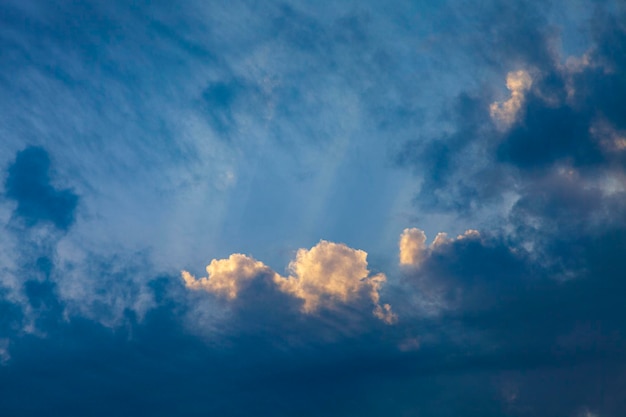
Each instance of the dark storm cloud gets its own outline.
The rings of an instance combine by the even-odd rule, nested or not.
[[[514,164],[523,169],[545,166],[566,158],[571,158],[577,166],[602,162],[602,154],[599,148],[599,144],[589,138],[590,115],[585,113],[579,114],[568,107],[550,108],[541,99],[533,97],[525,108],[526,114],[522,122],[509,133],[498,150],[499,159]]]
[[[367,316],[375,327],[354,333],[341,329],[342,321],[352,321],[332,314],[303,318],[296,305],[289,306],[289,300],[261,279],[241,294],[230,320],[223,323],[220,331],[200,338],[188,332],[188,314],[194,300],[182,302],[178,282],[167,277],[153,280],[153,289],[160,306],[152,310],[139,322],[130,312],[123,326],[111,328],[80,317],[63,318],[49,313],[45,337],[25,336],[13,337],[10,347],[11,359],[0,371],[0,387],[6,395],[0,396],[0,408],[10,414],[33,416],[45,412],[50,415],[76,416],[86,414],[131,416],[139,412],[159,416],[176,414],[201,415],[212,413],[233,416],[246,416],[252,411],[261,416],[318,415],[322,413],[359,412],[366,415],[373,401],[357,400],[377,387],[376,378],[405,373],[394,357],[394,349],[387,347],[374,318]],[[205,293],[202,302],[211,302]]]
[[[38,147],[30,147],[17,153],[15,161],[8,169],[8,174],[5,184],[6,196],[16,201],[15,215],[23,219],[27,225],[33,225],[39,222],[52,222],[58,229],[67,230],[74,221],[75,211],[78,204],[78,196],[68,189],[58,189],[52,184],[50,174],[51,165],[49,156],[45,149]]]
[[[588,23],[591,44],[588,51],[578,64],[559,55],[553,44],[558,40],[550,28],[541,6],[529,2],[500,6],[486,6],[488,19],[480,21],[489,36],[472,40],[492,62],[493,68],[502,73],[502,84],[508,71],[525,70],[533,79],[532,88],[526,93],[513,125],[503,131],[497,130],[488,106],[495,101],[492,88],[485,88],[481,91],[470,90],[461,94],[448,112],[443,112],[442,121],[455,127],[454,133],[432,138],[426,136],[406,143],[396,159],[400,165],[412,167],[425,178],[416,200],[421,208],[434,211],[443,210],[459,213],[497,200],[503,192],[529,186],[528,192],[532,193],[532,185],[542,174],[551,175],[556,166],[568,166],[583,170],[583,176],[596,179],[614,170],[623,172],[626,160],[622,145],[613,142],[626,124],[626,86],[623,81],[626,64],[622,53],[626,45],[626,33],[621,12],[609,13],[599,4]]]
[[[439,246],[415,269],[405,270],[405,278],[425,299],[436,298],[441,309],[430,324],[435,326],[422,335],[423,339],[417,358],[433,349],[446,349],[436,356],[436,373],[456,372],[509,374],[515,382],[515,398],[506,401],[502,392],[502,405],[513,415],[575,415],[587,406],[603,415],[610,415],[624,406],[621,395],[615,387],[623,380],[626,340],[626,324],[621,296],[626,289],[623,273],[626,263],[619,255],[626,249],[626,228],[622,227],[617,230],[598,231],[594,236],[580,236],[559,241],[555,237],[541,249],[550,262],[495,236],[483,238],[465,238]],[[568,402],[546,398],[533,381],[543,378],[554,378],[551,390],[567,397]],[[603,393],[594,390],[590,381],[596,379],[599,372],[607,375],[602,384],[607,387]],[[554,265],[555,259],[568,259],[573,256],[583,262]],[[558,279],[564,268],[574,275]],[[552,376],[569,372],[568,381]],[[621,369],[613,374],[609,369]],[[529,378],[522,375],[536,374]]]
[[[626,251],[626,193],[622,187],[626,167],[623,140],[626,88],[624,83],[626,35],[623,11],[609,12],[600,4],[588,22],[591,43],[585,56],[568,62],[554,50],[554,33],[543,16],[544,12],[528,2],[529,10],[514,20],[508,13],[509,5],[496,9],[502,19],[490,19],[489,38],[480,38],[479,45],[492,45],[481,53],[503,72],[502,83],[508,71],[526,70],[533,79],[532,87],[518,97],[520,106],[511,125],[502,129],[488,109],[495,100],[492,89],[471,90],[461,95],[443,120],[454,125],[454,133],[433,138],[426,137],[408,142],[398,157],[399,164],[412,167],[424,180],[415,202],[419,211],[439,212],[446,211],[463,218],[512,192],[517,196],[509,211],[495,213],[494,228],[481,239],[461,239],[435,248],[417,269],[406,272],[406,279],[421,295],[423,305],[440,307],[436,330],[428,332],[435,345],[465,352],[452,365],[503,376],[500,382],[510,393],[501,392],[502,406],[508,415],[620,415],[626,406],[617,386],[623,383],[626,358],[626,311],[620,296],[626,289],[626,264],[619,254]],[[469,97],[475,97],[469,114],[462,104]],[[423,338],[421,353],[429,349],[429,338]],[[549,389],[540,380],[549,379],[552,385]],[[546,388],[554,395],[548,396],[542,392]]]
[[[45,411],[51,415],[131,415],[142,412],[157,416],[174,414],[197,415],[212,413],[233,416],[249,415],[251,409],[259,416],[321,415],[379,415],[385,412],[407,412],[435,416],[471,415],[479,408],[481,416],[575,415],[586,407],[604,413],[621,409],[619,386],[624,340],[614,334],[620,320],[604,321],[618,302],[622,287],[611,286],[603,290],[587,284],[559,285],[540,275],[533,283],[523,281],[528,256],[512,253],[505,242],[490,239],[458,241],[429,259],[421,272],[439,275],[446,285],[462,289],[467,302],[435,319],[412,319],[391,328],[371,319],[372,328],[357,333],[338,329],[345,317],[333,314],[322,317],[301,316],[267,281],[259,280],[239,298],[231,322],[225,322],[221,337],[199,338],[184,331],[183,323],[189,303],[181,303],[174,280],[166,277],[153,281],[160,307],[149,312],[140,324],[130,315],[126,325],[113,329],[79,318],[48,325],[48,338],[22,337],[13,341],[11,362],[0,370],[3,393],[0,402],[1,409],[29,417]],[[421,339],[420,349],[407,352],[398,351],[396,344],[412,332]],[[598,290],[603,294],[615,291],[607,305],[577,306],[595,298]],[[596,254],[599,266],[617,254]],[[601,393],[593,387],[601,373],[605,387]],[[605,326],[601,329],[581,319],[602,320]],[[556,399],[544,396],[545,389],[560,396]],[[602,282],[614,282],[616,273]],[[35,394],[38,401],[27,401]]]
[[[600,166],[621,160],[622,170],[625,157],[616,155],[614,149],[607,149],[594,127],[601,123],[606,123],[612,128],[620,130],[626,127],[626,87],[623,81],[623,75],[626,70],[626,63],[623,57],[626,46],[626,27],[614,16],[598,12],[592,20],[594,44],[587,56],[588,63],[571,74],[565,69],[556,67],[550,62],[539,63],[538,68],[545,73],[531,92],[531,96],[523,110],[523,117],[504,138],[498,150],[499,159],[513,164],[522,169],[548,166],[556,162],[567,161],[578,167],[593,165]]]

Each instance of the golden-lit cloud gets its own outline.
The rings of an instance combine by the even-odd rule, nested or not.
[[[249,283],[253,279],[264,274],[275,274],[272,270],[261,262],[242,254],[232,254],[228,259],[214,260],[205,268],[209,276],[197,279],[186,271],[182,271],[182,277],[186,287],[193,290],[203,290],[231,300],[236,298],[241,289]]]
[[[301,313],[311,314],[322,309],[334,309],[340,306],[366,301],[373,306],[372,314],[385,323],[393,325],[398,319],[390,304],[381,303],[380,291],[387,280],[385,273],[373,273],[368,269],[367,252],[349,247],[344,244],[322,240],[310,249],[301,248],[297,251],[294,259],[289,263],[287,276],[282,276],[263,263],[243,254],[233,254],[227,259],[213,259],[207,267],[207,277],[196,278],[186,271],[182,271],[182,278],[185,286],[192,290],[201,290],[229,300],[235,300],[243,289],[251,284],[253,280],[263,277],[269,278],[277,290],[302,302]],[[418,268],[434,252],[456,241],[467,239],[481,239],[478,231],[470,229],[455,238],[449,238],[446,233],[438,233],[430,245],[426,245],[427,237],[423,230],[416,228],[407,228],[402,233],[399,240],[399,255],[400,265],[406,268]]]
[[[406,228],[400,236],[399,245],[399,262],[401,266],[408,267],[419,267],[430,255],[434,251],[442,247],[455,241],[466,239],[480,239],[480,234],[477,230],[469,229],[455,238],[449,238],[445,232],[438,233],[433,241],[430,245],[426,245],[427,236],[423,230],[416,228]]]
[[[532,87],[532,77],[527,71],[522,70],[507,73],[506,84],[507,88],[511,91],[511,95],[509,99],[503,102],[495,102],[490,105],[490,115],[500,128],[508,128],[517,120],[517,116],[520,111],[525,100],[525,93]]]
[[[312,313],[322,308],[332,309],[341,304],[348,304],[365,298],[374,304],[373,315],[388,324],[394,323],[397,319],[389,304],[380,305],[380,291],[387,278],[383,273],[371,274],[368,268],[366,251],[354,249],[342,244],[322,240],[311,249],[299,249],[294,260],[288,265],[289,276],[283,277],[261,262],[243,254],[233,254],[228,259],[214,260],[207,266],[208,277],[197,279],[186,271],[182,271],[182,278],[186,287],[193,290],[202,290],[230,300],[236,299],[241,290],[257,277],[271,275],[278,290],[303,301],[302,312],[308,314]]]
[[[420,263],[424,257],[427,250],[426,243],[426,236],[423,230],[415,228],[406,228],[400,236],[399,249],[400,265],[416,265]]]
[[[304,301],[303,312],[308,313],[316,310],[320,307],[332,307],[337,303],[347,303],[357,299],[364,293],[368,294],[375,306],[374,315],[385,322],[390,323],[394,322],[396,318],[389,305],[380,306],[379,301],[379,291],[386,279],[384,274],[370,275],[368,268],[367,255],[365,251],[353,249],[343,244],[339,244],[322,240],[315,246],[309,250],[303,249],[298,250],[295,260],[289,264],[290,277],[277,277],[276,282],[281,291],[292,295]]]

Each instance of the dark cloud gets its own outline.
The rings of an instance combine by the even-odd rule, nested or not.
[[[41,147],[29,147],[17,153],[15,161],[8,169],[8,174],[5,184],[6,196],[16,201],[17,205],[15,215],[23,219],[27,225],[31,226],[40,222],[52,222],[58,229],[67,230],[74,221],[75,211],[78,204],[78,196],[68,189],[57,189],[51,181],[50,172],[50,159],[48,153]]]
[[[498,158],[524,169],[549,165],[558,161],[567,162],[571,161],[576,165],[599,164],[603,159],[599,144],[589,138],[590,114],[580,114],[567,107],[552,108],[540,98],[533,97],[529,102],[525,110],[526,114],[522,122],[511,130],[498,149]]]
[[[535,182],[546,183],[540,176],[550,177],[558,167],[571,167],[581,171],[582,178],[597,179],[617,171],[622,173],[626,166],[626,157],[620,145],[615,143],[626,123],[625,103],[626,89],[623,80],[626,64],[620,52],[626,47],[626,31],[620,11],[611,12],[598,3],[594,16],[587,22],[591,41],[587,54],[576,64],[559,55],[554,46],[558,38],[545,17],[546,9],[531,1],[521,5],[485,6],[487,19],[479,21],[488,36],[473,38],[472,45],[480,45],[480,53],[488,56],[493,68],[501,74],[500,83],[504,84],[507,71],[526,70],[533,79],[532,88],[526,93],[514,123],[503,132],[496,129],[489,111],[489,105],[495,101],[493,88],[463,92],[442,116],[442,123],[453,125],[454,133],[436,137],[423,136],[408,142],[396,158],[399,165],[412,167],[424,180],[416,200],[421,209],[431,211],[447,211],[462,214],[497,201],[505,191],[519,191],[532,197]]]
[[[619,156],[598,130],[601,123],[609,124],[607,129],[623,129],[626,125],[626,100],[626,86],[623,81],[623,74],[626,70],[626,62],[620,58],[620,51],[626,48],[626,27],[616,21],[617,16],[598,13],[594,19],[602,22],[601,28],[594,29],[594,45],[588,54],[586,63],[575,69],[563,68],[550,61],[538,63],[538,69],[543,72],[524,107],[522,118],[505,136],[498,150],[499,159],[509,162],[522,169],[531,169],[565,161],[578,167],[606,165],[617,159],[623,161],[620,165],[624,169],[623,156]]]
[[[626,280],[621,272],[626,266],[617,254],[626,250],[626,228],[599,233],[595,236],[579,236],[577,242],[570,238],[559,242],[555,239],[541,249],[545,258],[524,250],[498,238],[462,239],[437,247],[417,269],[407,271],[406,279],[419,290],[422,297],[441,296],[439,303],[441,310],[433,322],[437,324],[426,333],[422,332],[423,342],[417,357],[432,349],[446,348],[448,352],[437,358],[436,373],[487,371],[492,374],[509,373],[526,382],[517,382],[515,399],[507,403],[503,395],[502,400],[511,415],[573,415],[586,407],[602,415],[610,415],[624,406],[621,396],[614,387],[624,378],[626,335],[625,311],[619,296],[626,288]],[[569,401],[558,401],[545,397],[534,381],[545,378],[553,380],[550,391],[567,397]],[[609,369],[621,369],[602,380],[606,390],[602,393],[593,389],[599,374],[609,375]],[[583,262],[554,265],[554,259],[568,259],[574,256]],[[560,378],[564,373],[569,373],[568,382]],[[566,277],[562,272],[566,267],[571,274]]]
[[[191,293],[187,298],[177,278],[163,277],[155,279],[149,285],[159,306],[149,311],[141,321],[129,312],[123,325],[113,328],[76,316],[64,319],[49,312],[45,338],[21,335],[12,337],[10,361],[0,368],[1,408],[8,413],[30,416],[45,412],[51,415],[134,415],[139,411],[157,416],[176,414],[245,416],[252,410],[259,416],[321,415],[369,415],[413,413],[428,416],[482,415],[540,416],[575,415],[587,409],[603,415],[619,414],[624,406],[619,386],[623,379],[626,329],[621,299],[626,283],[620,273],[626,266],[621,256],[626,247],[623,228],[581,240],[581,254],[587,261],[577,279],[558,282],[533,254],[510,246],[514,243],[495,236],[469,237],[442,245],[428,257],[416,274],[406,276],[410,286],[420,279],[447,291],[451,308],[434,317],[418,317],[405,310],[397,326],[388,326],[352,306],[303,316],[298,302],[276,290],[269,277],[255,280],[227,307],[209,293]],[[218,308],[230,311],[215,331],[207,331],[194,308]],[[43,282],[27,284],[30,301],[52,305],[53,287]],[[399,347],[409,338],[419,341],[413,349],[404,350]],[[39,261],[40,268],[45,274],[47,261]]]
[[[621,143],[626,115],[624,108],[626,63],[621,52],[626,46],[623,13],[600,4],[587,24],[592,43],[585,57],[567,62],[556,53],[554,28],[550,28],[543,10],[528,2],[517,20],[507,13],[517,6],[496,8],[492,11],[505,19],[487,19],[495,24],[478,43],[489,46],[482,52],[502,74],[501,84],[509,71],[526,70],[533,78],[533,85],[524,96],[514,122],[505,128],[499,127],[488,110],[496,95],[488,88],[462,94],[442,120],[455,126],[452,134],[409,141],[398,157],[399,164],[410,167],[424,180],[414,202],[420,212],[448,212],[467,219],[477,207],[488,207],[508,193],[517,195],[509,211],[497,212],[493,229],[479,239],[459,239],[435,248],[417,270],[405,271],[407,284],[418,292],[418,309],[433,308],[433,299],[440,310],[423,336],[418,356],[433,348],[449,349],[437,371],[465,369],[470,374],[484,370],[501,383],[501,414],[518,416],[535,415],[622,415],[626,406],[617,388],[623,382],[626,369],[626,312],[619,296],[626,290],[625,261],[617,254],[626,252],[626,194],[622,188],[626,169],[624,149]],[[474,96],[472,112],[466,112],[462,103]]]

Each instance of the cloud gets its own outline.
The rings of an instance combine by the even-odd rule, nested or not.
[[[359,295],[363,280],[369,276],[366,259],[367,255],[363,250],[355,250],[344,245],[322,240],[315,246],[309,250],[305,249],[299,249],[296,254],[296,259],[289,264],[290,277],[283,279],[279,279],[277,282],[281,290],[303,300],[303,312],[311,312],[316,310],[321,306],[331,306],[336,302],[347,303]]]
[[[450,273],[436,266],[443,258],[447,262],[455,256],[450,256],[458,245],[482,247],[482,239],[480,233],[476,230],[470,229],[455,238],[449,238],[447,234],[442,232],[438,233],[430,245],[426,244],[427,236],[423,230],[416,228],[404,229],[399,241],[399,245],[401,273],[417,291],[411,297],[419,315],[427,317],[437,316],[447,310],[460,308],[466,297],[463,283],[455,283],[450,280]]]
[[[145,253],[138,252],[107,255],[87,251],[64,243],[56,248],[59,253],[55,258],[55,263],[51,278],[54,282],[59,299],[63,306],[63,313],[69,317],[85,317],[100,323],[108,327],[115,328],[128,322],[129,317],[139,320],[143,319],[147,313],[156,307],[155,294],[152,286],[159,276]]]
[[[415,265],[419,264],[424,256],[427,249],[425,244],[426,240],[426,235],[422,230],[415,228],[405,229],[400,237],[399,246],[400,265]]]
[[[524,70],[517,71],[508,73],[506,79],[506,86],[511,92],[511,97],[507,100],[503,102],[495,102],[490,105],[490,115],[498,124],[502,128],[507,128],[513,124],[517,119],[525,100],[525,95],[532,85],[532,79],[530,73]]]
[[[242,288],[249,284],[250,281],[263,274],[274,274],[271,269],[262,263],[242,254],[232,254],[228,259],[214,260],[206,267],[208,277],[196,279],[187,271],[182,271],[182,277],[186,287],[193,290],[203,290],[231,300],[235,299],[238,295]]]
[[[465,1],[373,3],[364,2],[263,5],[235,1],[222,8],[192,1],[176,8],[155,3],[130,9],[122,2],[29,2],[9,0],[0,6],[3,15],[0,111],[1,163],[6,167],[26,138],[44,146],[59,168],[70,174],[85,215],[75,225],[76,209],[49,210],[38,198],[8,198],[9,232],[17,250],[3,253],[2,280],[9,275],[18,297],[0,288],[0,360],[8,343],[12,357],[0,371],[0,408],[10,416],[169,415],[291,416],[295,415],[574,416],[585,407],[600,416],[624,415],[624,269],[626,202],[624,191],[624,13],[597,11],[612,1],[480,2],[480,8]],[[560,68],[556,34],[572,32],[595,37],[581,65]],[[451,238],[439,233],[431,243],[420,229],[409,229],[401,238],[399,277],[377,273],[379,265],[397,264],[397,232],[411,223],[430,230],[463,230],[469,225],[482,230]],[[216,251],[254,253],[263,263],[243,254],[212,261],[205,278],[183,277],[184,287],[176,271]],[[200,307],[228,316],[228,321],[198,321],[195,325],[220,328],[204,341],[180,325]],[[369,254],[331,242],[297,252],[287,273],[273,271],[266,265],[282,264],[296,243],[321,237],[368,247]],[[384,155],[398,142],[408,142],[402,157],[418,178],[385,167]],[[519,68],[532,68],[532,86],[525,90],[511,82],[511,98],[492,95]],[[12,302],[18,300],[41,314],[35,320],[45,339],[17,331],[24,314]],[[69,187],[51,170],[39,187],[55,197]],[[515,401],[502,404],[502,380],[513,382]],[[587,27],[550,20],[574,12]],[[587,42],[564,36],[563,49]],[[499,130],[495,115],[514,122]],[[389,327],[370,316],[389,322],[399,313],[398,325]],[[416,208],[410,207],[410,194],[417,192]],[[417,304],[430,301],[431,315]]]
[[[354,249],[342,244],[322,240],[310,250],[299,249],[294,260],[288,265],[289,277],[283,277],[262,263],[242,254],[233,254],[228,259],[214,260],[207,266],[208,277],[196,279],[188,271],[182,271],[182,277],[185,287],[194,290],[203,290],[231,300],[236,299],[242,289],[250,285],[252,281],[261,276],[270,276],[274,285],[280,291],[302,301],[301,311],[307,315],[322,309],[333,309],[340,305],[351,304],[367,297],[375,306],[373,315],[388,324],[394,323],[397,319],[389,304],[380,305],[380,290],[387,279],[383,273],[371,274],[368,268],[366,251]]]
[[[288,293],[304,301],[302,308],[305,313],[310,313],[322,307],[332,307],[338,302],[345,304],[361,298],[365,292],[376,306],[374,313],[376,317],[388,323],[393,323],[396,319],[389,305],[379,306],[379,291],[386,279],[385,275],[381,273],[372,275],[368,269],[367,255],[365,251],[353,249],[343,244],[339,244],[323,240],[309,250],[299,249],[296,255],[296,259],[289,264],[289,271],[291,275],[287,278],[277,277],[276,281],[281,291]]]
[[[50,159],[47,151],[40,147],[29,147],[17,153],[15,161],[8,169],[8,176],[5,183],[6,195],[17,202],[16,215],[25,220],[27,225],[33,225],[39,222],[52,222],[58,229],[67,230],[74,221],[74,216],[78,201],[78,196],[68,189],[56,189],[52,184],[50,176]]]
[[[471,229],[466,230],[463,234],[459,235],[454,239],[448,238],[447,233],[439,232],[433,241],[428,247],[426,244],[427,236],[423,230],[416,228],[407,228],[402,232],[399,242],[399,262],[401,266],[419,267],[434,251],[443,250],[445,246],[464,239],[468,239],[473,240],[480,239],[480,234],[477,230]]]

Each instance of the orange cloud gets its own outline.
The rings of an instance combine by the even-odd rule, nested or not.
[[[511,91],[511,97],[507,100],[503,102],[495,102],[490,105],[490,114],[499,127],[505,129],[509,127],[515,122],[525,100],[525,93],[529,90],[532,85],[533,80],[528,72],[523,70],[507,73],[506,84],[507,88]]]
[[[257,261],[252,258],[242,254],[232,254],[228,259],[214,260],[206,267],[208,277],[197,279],[186,271],[182,271],[182,277],[186,287],[193,290],[203,290],[231,300],[236,298],[240,290],[245,286],[253,279],[263,274],[275,274],[272,270],[261,262]]]
[[[299,249],[294,260],[288,265],[289,277],[283,277],[261,262],[242,254],[233,254],[228,259],[214,260],[206,267],[208,277],[197,279],[186,271],[182,271],[182,278],[186,287],[193,290],[202,290],[230,300],[236,299],[240,291],[254,279],[263,275],[272,275],[274,283],[279,290],[303,301],[302,312],[308,314],[323,308],[333,308],[340,304],[345,304],[357,301],[365,296],[375,305],[373,315],[388,324],[394,323],[397,319],[389,304],[380,305],[380,290],[386,281],[386,276],[381,273],[372,275],[368,268],[366,251],[354,249],[342,244],[322,240],[311,249]]]

